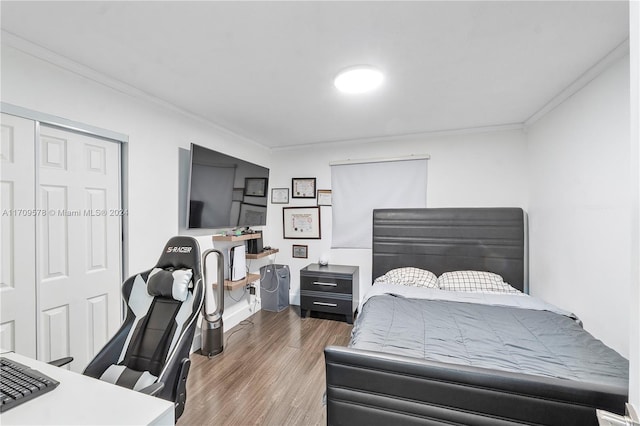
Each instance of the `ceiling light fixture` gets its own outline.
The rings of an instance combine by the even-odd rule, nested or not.
[[[384,78],[382,72],[375,68],[370,66],[354,66],[346,69],[339,73],[334,80],[335,87],[342,92],[352,94],[356,94],[368,92],[373,90],[380,86]]]

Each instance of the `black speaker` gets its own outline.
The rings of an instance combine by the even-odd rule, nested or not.
[[[251,254],[257,254],[263,251],[263,242],[261,233],[260,232],[259,237],[259,238],[247,240],[247,252]]]

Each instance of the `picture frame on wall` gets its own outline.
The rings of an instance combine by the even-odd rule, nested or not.
[[[292,178],[292,198],[312,198],[312,199],[316,197],[316,178]]]
[[[266,193],[268,182],[268,178],[261,178],[249,177],[245,179],[244,196],[262,197],[266,197]]]
[[[306,245],[294,245],[296,244],[292,245],[292,257],[295,258],[301,258],[305,259],[308,258],[308,246]]]
[[[332,204],[332,194],[331,190],[318,190],[317,193],[317,202],[318,206],[331,206]]]
[[[319,205],[312,207],[283,207],[283,238],[288,239],[321,239],[321,218]]]
[[[271,197],[271,203],[274,204],[288,204],[289,202],[289,188],[272,188]]]
[[[236,201],[243,202],[244,188],[233,188],[232,195],[232,201]]]
[[[257,205],[245,203],[241,203],[240,206],[238,223],[249,224],[258,224],[265,223],[265,220],[267,208],[266,206]]]

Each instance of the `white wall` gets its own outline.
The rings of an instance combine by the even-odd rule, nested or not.
[[[2,101],[22,107],[122,133],[129,136],[127,182],[129,216],[129,272],[133,273],[152,266],[156,261],[164,244],[170,237],[179,233],[179,184],[183,177],[179,173],[179,152],[181,148],[188,150],[191,142],[204,146],[269,167],[270,154],[267,148],[224,132],[205,122],[147,100],[128,95],[2,44]]]
[[[339,160],[405,156],[413,154],[428,154],[432,157],[428,162],[427,207],[509,206],[526,207],[526,147],[524,135],[520,130],[425,137],[413,139],[382,141],[365,145],[357,143],[314,146],[274,151],[270,187],[291,187],[291,177],[317,177],[317,189],[331,189],[330,162]],[[308,264],[316,262],[322,253],[329,253],[330,263],[356,265],[360,267],[360,294],[371,285],[371,250],[342,249],[330,250],[332,225],[331,207],[321,207],[322,240],[302,240],[282,239],[282,205],[270,204],[268,210],[268,232],[264,243],[280,249],[276,262],[291,265],[291,303],[299,303],[299,270]],[[292,259],[292,244],[309,245],[309,259]],[[308,206],[316,204],[316,200],[290,199],[288,206]],[[396,185],[407,185],[411,182],[397,182]]]
[[[529,177],[530,282],[532,294],[577,314],[583,321],[586,329],[625,356],[629,355],[629,318],[628,299],[630,290],[631,244],[629,113],[629,57],[627,56],[614,64],[586,86],[537,122],[530,128],[527,136]]]
[[[270,151],[262,146],[227,132],[211,124],[141,96],[133,96],[104,85],[114,83],[98,76],[100,83],[3,44],[2,49],[2,102],[128,135],[129,142],[126,146],[128,161],[125,186],[127,193],[128,215],[128,242],[126,263],[128,275],[147,269],[155,264],[165,243],[171,236],[188,233],[184,228],[184,208],[188,162],[185,169],[185,155],[193,142],[270,168]],[[240,292],[233,297],[242,301],[232,306],[229,299],[225,312],[225,330],[230,328],[250,315],[249,299]],[[211,231],[201,231],[198,239],[203,251],[212,247]],[[55,62],[74,68],[76,64],[65,64],[64,60],[54,57]],[[87,75],[91,75],[91,70],[81,70]]]
[[[630,345],[629,400],[634,406],[636,412],[640,413],[640,263],[640,2],[630,2],[630,74],[631,96],[630,109],[631,181],[632,207],[631,284],[631,290],[628,307],[630,314]]]

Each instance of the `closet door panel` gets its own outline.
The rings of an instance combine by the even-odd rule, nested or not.
[[[41,125],[39,141],[39,200],[41,208],[56,212],[53,216],[38,218],[40,272],[38,279],[40,295],[40,359],[48,361],[52,355],[75,357],[70,369],[80,372],[116,331],[120,323],[121,248],[121,234],[119,144]],[[65,344],[55,342],[58,337]]]
[[[0,253],[2,261],[0,272],[0,294],[1,304],[0,327],[0,343],[3,351],[13,351],[29,357],[36,357],[36,341],[35,242],[35,220],[42,212],[35,209],[35,171],[34,158],[35,122],[6,114],[1,114],[0,185],[1,213],[0,220],[1,234]]]

